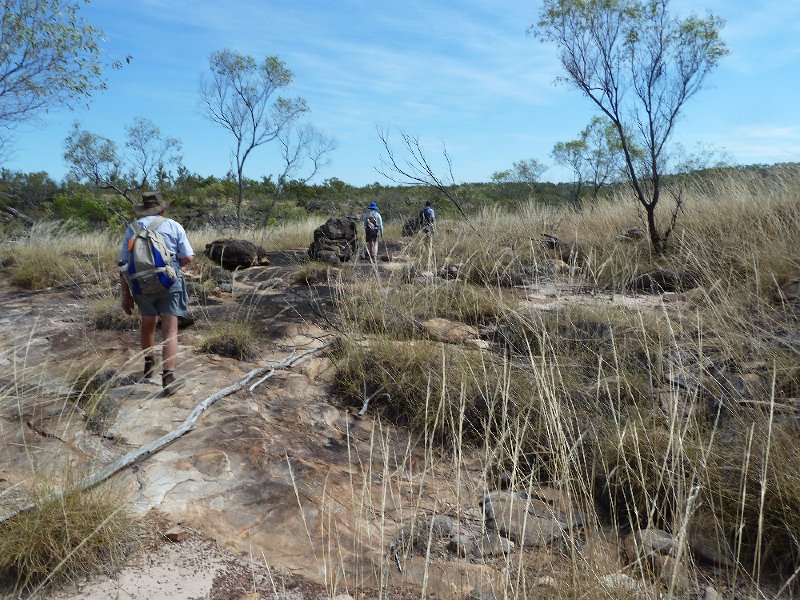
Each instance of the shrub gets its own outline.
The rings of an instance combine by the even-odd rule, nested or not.
[[[91,302],[89,309],[89,321],[96,329],[125,331],[138,328],[139,323],[139,319],[136,313],[128,315],[123,312],[120,305],[120,300],[116,297],[112,295],[110,296],[103,296]]]
[[[204,352],[212,353],[227,357],[245,361],[252,360],[258,355],[258,348],[254,331],[251,325],[245,321],[235,320],[226,320],[214,324],[211,328],[202,334],[199,349]]]
[[[83,574],[118,565],[131,550],[136,538],[137,524],[128,509],[124,499],[119,493],[108,487],[84,492],[58,493],[58,488],[52,484],[40,483],[35,490],[36,506],[0,524],[0,573],[11,580],[18,591],[25,590],[48,583],[74,580]]]

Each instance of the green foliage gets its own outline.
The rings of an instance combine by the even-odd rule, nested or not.
[[[209,58],[210,78],[204,78],[201,85],[201,100],[205,106],[205,117],[232,133],[235,142],[231,153],[235,164],[238,187],[237,208],[237,224],[241,227],[244,192],[243,168],[248,157],[254,149],[277,139],[282,130],[309,109],[303,98],[289,99],[275,95],[280,89],[288,86],[292,80],[292,73],[277,56],[269,56],[259,65],[252,56],[225,49],[211,53]]]
[[[10,0],[4,2],[0,24],[0,79],[2,86],[0,97],[0,125],[7,127],[26,120],[51,106],[70,104],[75,100],[89,98],[95,91],[103,89],[101,54],[98,43],[103,32],[86,23],[79,14],[83,2],[79,0]]]
[[[126,211],[130,212],[130,206],[125,202],[117,198],[101,195],[90,191],[75,189],[65,193],[57,193],[53,199],[52,210],[55,216],[70,223],[76,229],[82,231],[90,231],[98,225],[106,225],[112,228],[120,228],[124,225],[123,220],[126,216]]]
[[[87,183],[100,189],[109,190],[125,198],[131,203],[135,202],[134,191],[144,189],[158,178],[163,183],[168,177],[167,166],[180,163],[181,142],[177,139],[162,136],[160,129],[151,121],[137,117],[126,128],[125,153],[119,151],[117,145],[113,140],[82,129],[78,122],[73,123],[71,133],[66,137],[64,159],[70,168],[69,175],[74,181]]]
[[[582,92],[614,125],[624,157],[629,180],[639,202],[646,212],[650,240],[655,249],[663,251],[678,212],[666,228],[656,225],[655,210],[661,196],[661,177],[668,172],[669,142],[679,115],[686,101],[701,89],[704,79],[728,51],[719,34],[723,21],[710,14],[704,19],[693,16],[683,20],[669,13],[669,0],[544,0],[536,32],[541,40],[557,45],[566,81]],[[634,148],[642,148],[641,156],[635,155]]]

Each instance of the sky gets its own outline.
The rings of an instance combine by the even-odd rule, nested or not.
[[[80,12],[88,22],[104,31],[103,52],[108,60],[133,58],[119,70],[106,70],[108,89],[95,95],[88,107],[53,110],[18,130],[5,167],[26,172],[45,171],[58,180],[68,172],[63,160],[64,142],[73,120],[92,132],[123,143],[125,127],[137,116],[152,120],[165,135],[182,140],[184,166],[201,175],[223,176],[231,167],[232,134],[204,118],[198,92],[211,52],[228,48],[258,59],[276,54],[294,74],[293,83],[281,93],[305,98],[311,110],[304,119],[338,141],[329,164],[314,181],[335,177],[353,185],[392,183],[379,173],[383,148],[377,131],[385,131],[399,155],[399,132],[417,135],[436,169],[445,174],[441,149],[446,148],[456,183],[488,181],[494,172],[510,168],[513,162],[533,158],[549,166],[542,179],[565,182],[570,175],[549,156],[555,143],[575,139],[594,114],[591,103],[572,87],[554,82],[561,73],[556,50],[526,33],[537,20],[541,2],[516,0],[258,0],[94,0]],[[709,10],[726,20],[722,35],[731,52],[707,78],[704,88],[686,104],[673,139],[690,150],[700,145],[713,147],[737,164],[800,162],[800,3],[783,0],[675,0],[670,4],[678,14]],[[256,179],[279,172],[281,162],[274,146],[256,149],[245,165],[245,175]]]

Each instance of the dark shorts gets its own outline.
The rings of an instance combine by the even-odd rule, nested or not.
[[[188,309],[188,296],[183,277],[180,277],[169,290],[165,290],[165,294],[153,295],[134,295],[134,299],[142,316],[159,316],[164,315],[185,316]]]
[[[366,241],[373,241],[378,239],[378,233],[379,233],[377,229],[365,229],[365,235]]]

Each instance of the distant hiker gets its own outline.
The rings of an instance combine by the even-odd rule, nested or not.
[[[432,234],[435,229],[435,213],[430,200],[426,200],[424,208],[420,212],[420,223],[425,234]]]
[[[383,237],[383,225],[382,220],[377,203],[371,202],[367,208],[363,218],[365,231],[365,239],[367,244],[367,248],[370,260],[376,260],[378,252],[378,236]]]
[[[119,257],[120,282],[123,312],[131,315],[135,301],[141,315],[141,347],[144,353],[144,378],[149,379],[153,375],[156,364],[156,354],[151,350],[155,345],[155,334],[157,322],[160,316],[163,342],[162,357],[162,386],[166,395],[173,395],[182,384],[176,382],[174,375],[178,345],[178,317],[186,315],[188,296],[180,269],[192,261],[194,253],[183,227],[177,222],[163,216],[168,204],[164,202],[160,192],[142,193],[142,205],[135,207],[137,217],[127,228]]]

